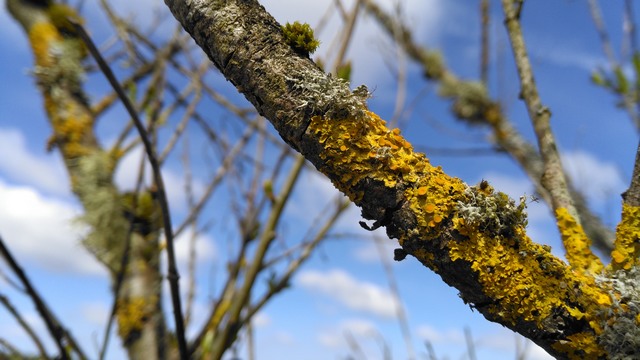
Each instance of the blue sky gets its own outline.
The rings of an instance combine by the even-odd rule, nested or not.
[[[54,310],[80,340],[88,354],[95,354],[95,344],[102,339],[105,318],[110,305],[109,282],[101,266],[78,244],[84,230],[74,219],[81,211],[72,194],[58,153],[47,153],[44,146],[50,133],[40,97],[29,73],[33,60],[23,32],[4,10],[4,1],[0,1],[0,44],[4,66],[0,68],[0,155],[0,232]],[[542,100],[553,112],[552,124],[567,168],[579,188],[584,190],[594,211],[602,215],[605,223],[614,227],[619,218],[620,194],[629,182],[638,135],[625,113],[614,107],[614,97],[590,83],[589,76],[596,66],[606,64],[585,1],[537,0],[524,4],[523,26]],[[339,359],[348,354],[345,332],[354,335],[369,359],[381,359],[380,338],[387,342],[394,359],[405,359],[408,355],[394,311],[395,302],[374,241],[361,239],[369,235],[358,227],[359,213],[354,207],[342,218],[335,232],[348,235],[328,241],[294,279],[292,288],[274,299],[255,320],[257,359],[303,358],[308,359]],[[368,105],[384,118],[392,117],[397,85],[391,70],[405,62],[408,70],[407,103],[411,110],[406,112],[402,133],[415,145],[438,149],[487,148],[487,132],[457,123],[448,112],[449,104],[439,99],[434,86],[425,82],[416,66],[395,57],[395,49],[370,18],[361,18],[347,56],[353,63],[352,85],[366,84],[374,94]],[[463,304],[456,292],[412,258],[391,264],[408,318],[415,354],[425,354],[424,340],[431,341],[439,358],[464,359],[464,328],[471,329],[479,359],[513,359],[517,338],[512,332],[489,322]],[[479,24],[477,1],[412,0],[403,2],[405,16],[421,42],[442,50],[448,65],[461,77],[478,78]],[[472,184],[486,178],[498,189],[516,197],[533,192],[529,182],[513,161],[502,155],[455,156],[437,151],[428,157],[446,171]],[[530,140],[534,141],[526,112],[518,97],[519,87],[497,0],[493,2],[491,92],[502,100],[516,127]],[[298,237],[312,220],[308,216],[338,194],[328,181],[307,171],[286,211],[287,233]],[[222,269],[230,229],[197,235],[200,286],[194,313],[207,314],[207,296],[215,268]],[[331,1],[270,0],[261,2],[281,23],[298,20],[315,25]],[[546,206],[532,202],[529,207],[529,235],[536,241],[551,245],[555,254],[562,255],[561,244]],[[170,162],[164,174],[176,218],[184,217],[185,201],[180,167]],[[165,11],[160,2],[113,0],[114,7],[122,14],[134,14],[137,23],[149,23],[150,3]],[[30,302],[0,279],[0,293],[8,296],[42,335],[44,328]],[[617,50],[620,46],[622,3],[614,1],[602,9]],[[105,30],[106,21],[91,1],[85,4],[88,27],[99,42],[110,36]],[[14,322],[0,321],[0,336],[27,350],[33,348]],[[131,187],[140,153],[127,158],[116,176],[118,185]],[[123,119],[121,110],[113,110],[98,128],[104,142],[113,141],[115,125]],[[335,16],[320,36],[322,43],[316,56],[324,57],[330,49],[337,24]],[[182,270],[188,258],[188,233],[176,243]],[[237,91],[221,79],[213,79],[220,92],[237,99]],[[386,260],[390,261],[395,243],[379,232]],[[105,82],[94,76],[88,85],[97,92],[104,91]],[[207,172],[196,173],[196,192],[203,191]],[[529,359],[545,359],[545,353],[530,344]],[[110,359],[120,359],[119,340],[113,339]],[[216,221],[225,211],[212,209],[207,217]],[[172,26],[158,28],[157,32],[170,33]],[[0,308],[0,319],[10,316]]]

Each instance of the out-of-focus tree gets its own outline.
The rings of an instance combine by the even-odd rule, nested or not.
[[[299,239],[285,238],[283,213],[304,173],[312,170],[302,156],[295,153],[267,128],[268,122],[247,104],[224,96],[215,84],[220,77],[177,23],[158,20],[165,26],[172,26],[174,30],[157,34],[149,33],[119,15],[106,0],[98,4],[109,20],[113,37],[107,40],[100,50],[121,81],[124,99],[115,91],[88,95],[85,84],[87,77],[103,79],[96,62],[89,59],[89,45],[83,41],[75,26],[85,21],[75,8],[52,1],[9,1],[6,7],[27,33],[35,61],[33,73],[43,97],[52,132],[47,147],[61,154],[69,175],[71,188],[85,209],[81,219],[91,230],[82,243],[109,271],[113,289],[113,307],[99,356],[105,357],[112,323],[117,323],[117,333],[131,359],[158,359],[184,357],[218,358],[235,346],[239,338],[248,339],[252,319],[270,300],[290,285],[291,278],[324,239],[350,203],[341,195],[318,206],[316,214],[306,214],[315,220]],[[200,314],[196,336],[187,343],[184,330],[193,323],[193,303],[195,294],[196,238],[211,227],[211,221],[220,222],[231,238],[228,243],[227,263],[221,265],[220,272],[226,274],[206,314]],[[49,329],[62,358],[91,358],[43,302],[41,315],[51,322]],[[191,251],[186,290],[178,293],[175,263],[169,254],[169,270],[161,269],[161,256],[173,252],[173,239],[178,237],[190,242]],[[186,193],[187,204],[168,204],[162,178],[150,162],[162,168],[178,167],[184,175],[184,189],[170,189]],[[121,189],[114,183],[114,174],[127,156],[139,157],[138,180],[133,189]],[[134,108],[137,119],[125,117],[114,120],[114,108],[127,98]],[[172,305],[163,302],[162,281],[169,277],[172,287]],[[169,215],[169,207],[185,206],[189,209],[177,224]],[[41,355],[48,357],[38,338],[16,312],[16,317],[33,338]],[[100,122],[109,122],[109,135],[97,133]],[[224,219],[213,219],[206,211],[215,212],[223,208]],[[165,311],[173,310],[175,326],[169,326]],[[8,243],[6,256],[10,257],[11,239],[3,239]],[[142,136],[136,130],[136,120],[142,124]],[[35,288],[29,294],[42,303]],[[105,137],[114,138],[107,146]],[[143,151],[148,143],[152,151]]]

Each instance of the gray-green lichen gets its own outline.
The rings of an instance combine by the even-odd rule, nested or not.
[[[494,192],[491,186],[487,182],[483,180],[478,187],[467,187],[464,193],[465,197],[465,201],[459,201],[457,205],[457,209],[460,215],[464,219],[465,224],[475,226],[481,231],[492,234],[499,234],[507,238],[513,236],[512,230],[519,225],[526,227],[527,223],[526,204],[526,197],[520,197],[520,203],[516,205],[514,201],[506,194],[502,192]]]
[[[85,211],[79,220],[90,226],[90,232],[83,241],[84,245],[102,262],[115,272],[126,242],[129,225],[123,216],[123,210],[117,190],[111,185],[114,166],[114,161],[110,155],[104,152],[96,152],[78,159],[78,174],[74,179],[74,189],[83,203]]]
[[[611,307],[599,313],[598,317],[601,321],[602,332],[598,335],[598,342],[606,351],[610,359],[619,360],[634,358],[640,348],[640,326],[637,321],[640,317],[640,268],[633,267],[629,270],[619,270],[607,276],[596,276],[596,283],[604,287],[610,288],[610,295],[612,302]]]

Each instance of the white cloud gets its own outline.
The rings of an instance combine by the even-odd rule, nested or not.
[[[80,304],[80,312],[83,318],[87,320],[91,325],[99,326],[103,326],[107,321],[110,313],[110,309],[108,305],[103,302],[91,302],[89,303]]]
[[[328,296],[345,306],[351,309],[366,312],[375,315],[387,318],[395,317],[397,305],[397,300],[390,292],[375,284],[356,280],[347,273],[341,270],[332,270],[327,272],[313,271],[307,271],[303,272],[299,275],[297,280],[298,284],[310,291],[318,292]]]
[[[542,46],[530,46],[534,50],[537,59],[554,64],[558,66],[575,68],[579,68],[589,73],[593,72],[597,67],[607,63],[606,59],[600,54],[590,53],[571,48],[571,46],[567,44],[554,46],[551,48],[545,43],[541,43]]]
[[[189,229],[187,229],[176,238],[174,243],[176,259],[180,266],[185,267],[189,261],[190,257],[192,237],[193,237],[193,232]],[[195,240],[195,251],[196,261],[198,262],[215,259],[217,252],[214,241],[209,236],[202,234],[197,234]]]
[[[381,261],[381,255],[377,245],[374,241],[380,241],[382,248],[382,256],[383,256],[389,259],[393,259],[394,249],[399,248],[397,240],[393,239],[389,239],[385,236],[377,240],[373,238],[370,240],[364,241],[362,246],[357,248],[354,253],[354,257],[358,260],[365,263],[376,263]]]
[[[531,342],[530,343],[527,353],[526,359],[531,360],[552,360],[555,358],[549,354],[543,349],[537,345]]]
[[[79,215],[78,209],[67,203],[46,197],[32,188],[20,186],[9,186],[0,179],[0,232],[8,246],[15,254],[20,261],[30,261],[42,268],[57,272],[76,272],[88,274],[104,274],[104,268],[81,246],[82,230],[73,220]]]
[[[625,190],[625,183],[622,178],[619,170],[614,163],[603,161],[586,152],[578,150],[561,154],[562,158],[563,164],[574,184],[579,189],[585,194],[588,200],[592,202],[601,203],[613,196],[617,196]]]
[[[262,327],[266,327],[271,324],[271,320],[270,316],[265,313],[261,311],[252,317],[252,324],[258,328]]]
[[[462,330],[458,329],[448,329],[444,330],[435,328],[429,325],[424,324],[417,327],[416,332],[418,337],[433,344],[440,344],[444,343],[451,344],[457,344],[461,345],[465,343],[465,339]]]
[[[347,345],[345,337],[348,334],[355,337],[370,337],[375,336],[378,332],[374,324],[370,321],[359,319],[350,319],[342,322],[335,328],[328,330],[323,330],[318,333],[317,338],[318,342],[327,348],[335,350],[346,346]]]
[[[70,194],[68,178],[64,170],[64,165],[58,154],[53,153],[46,156],[38,156],[32,153],[27,147],[23,133],[15,129],[0,128],[0,154],[4,154],[0,159],[0,172],[9,179],[27,185],[31,185],[48,192],[60,195],[65,195]]]
[[[279,345],[284,346],[290,346],[294,344],[295,343],[295,339],[294,337],[291,333],[283,331],[278,331],[273,334],[274,338],[274,339]]]

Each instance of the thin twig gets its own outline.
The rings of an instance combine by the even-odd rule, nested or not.
[[[305,160],[301,155],[298,155],[288,176],[273,205],[261,235],[252,261],[248,264],[245,277],[242,285],[235,295],[227,313],[227,326],[221,333],[217,333],[212,348],[212,356],[216,359],[221,358],[222,354],[232,340],[238,329],[241,313],[250,299],[250,294],[258,275],[263,268],[262,263],[269,247],[275,237],[275,230],[281,218],[282,213],[286,204],[287,203],[303,167]]]
[[[171,295],[175,324],[176,337],[179,353],[182,360],[188,359],[183,317],[182,313],[179,286],[179,276],[176,264],[175,255],[173,234],[167,198],[163,180],[157,157],[151,143],[144,126],[137,115],[136,111],[108,65],[104,60],[90,37],[81,24],[72,19],[68,19],[85,43],[111,85],[118,94],[125,107],[131,116],[138,131],[145,148],[154,176],[154,181],[157,187],[158,200],[161,208],[165,235],[168,261],[168,272],[167,277],[170,284]]]
[[[579,217],[570,194],[553,133],[550,126],[551,110],[543,105],[537,89],[528,55],[526,49],[521,27],[511,0],[502,0],[503,7],[505,14],[505,20],[521,83],[521,95],[526,105],[536,135],[544,169],[541,183],[547,190],[551,196],[551,204],[554,211],[560,208],[566,208],[571,215],[580,223]]]
[[[48,358],[46,351],[42,343],[31,326],[27,323],[17,310],[11,303],[8,298],[4,295],[0,293],[0,301],[5,307],[14,317],[29,336],[35,344],[42,359]]]
[[[355,26],[356,21],[360,12],[360,7],[363,0],[357,0],[354,5],[353,9],[348,18],[338,53],[336,57],[335,63],[333,68],[336,70],[340,68],[342,65],[351,40]]]
[[[467,352],[469,360],[475,360],[477,359],[474,342],[473,339],[470,328],[465,326],[464,331],[465,336],[465,340],[467,347]]]
[[[480,79],[486,88],[488,85],[489,59],[489,48],[490,46],[489,41],[490,19],[490,0],[482,0],[480,5],[481,23],[481,39],[480,74]]]
[[[601,14],[600,8],[596,0],[588,0],[589,8],[596,30],[598,33],[603,49],[608,61],[611,70],[615,71],[621,67],[620,63],[616,58],[614,50]],[[625,109],[637,129],[640,129],[640,116],[634,106],[634,101],[630,93],[619,93],[620,96]],[[640,74],[636,74],[638,77]]]
[[[27,293],[34,303],[38,312],[44,321],[55,343],[58,348],[61,359],[69,359],[66,346],[63,339],[66,338],[68,343],[81,359],[86,359],[86,357],[76,342],[68,332],[59,322],[51,312],[40,295],[32,285],[26,274],[6,246],[0,235],[0,253],[9,266],[19,279]]]

